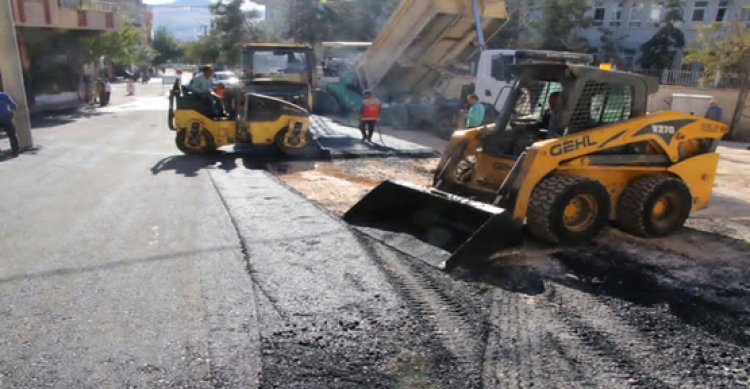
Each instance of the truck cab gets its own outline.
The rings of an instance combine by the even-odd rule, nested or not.
[[[534,50],[495,49],[482,51],[476,67],[475,92],[481,103],[491,107],[496,111],[500,111],[511,90],[514,77],[510,70],[512,65],[530,63],[562,63],[584,65],[590,65],[593,61],[593,56],[589,54],[556,51]]]

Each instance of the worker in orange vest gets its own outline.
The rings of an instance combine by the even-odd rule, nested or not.
[[[381,102],[368,90],[363,93],[364,100],[362,108],[360,112],[360,122],[359,127],[362,134],[362,141],[372,141],[372,136],[374,132],[376,123],[379,120],[381,111]]]

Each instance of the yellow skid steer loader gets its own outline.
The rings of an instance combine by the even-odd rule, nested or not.
[[[657,91],[658,83],[651,78],[629,73],[561,63],[537,63],[515,66],[512,90],[495,124],[455,132],[439,163],[432,188],[419,188],[411,185],[388,181],[377,187],[346,213],[344,219],[378,240],[440,268],[452,267],[463,259],[470,259],[522,243],[522,226],[538,239],[557,244],[575,244],[591,240],[609,221],[630,233],[645,237],[665,236],[681,228],[691,212],[708,206],[719,158],[715,148],[728,129],[723,123],[676,112],[646,113],[648,95]]]

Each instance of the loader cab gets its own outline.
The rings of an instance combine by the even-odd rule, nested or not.
[[[557,137],[623,121],[646,113],[648,95],[658,90],[658,82],[646,77],[622,72],[603,70],[587,66],[564,64],[527,64],[511,67],[515,80],[492,132],[487,139],[486,149],[489,154],[516,157],[528,147],[540,140]],[[557,94],[557,107],[550,107],[550,96]]]
[[[312,46],[300,44],[266,44],[254,43],[244,45],[242,49],[241,64],[243,70],[242,79],[246,92],[257,93],[279,98],[301,106],[308,109],[312,106],[312,85],[314,78],[314,56]]]

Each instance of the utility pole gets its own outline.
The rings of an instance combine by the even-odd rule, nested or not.
[[[745,109],[748,108],[747,103],[747,99],[750,94],[750,49],[747,49],[743,55],[740,69],[741,85],[731,123],[730,128],[729,138],[732,139],[736,136],[740,129],[739,128],[743,118],[749,116],[744,114]]]
[[[15,115],[15,121],[21,150],[27,150],[33,147],[32,135],[22,69],[11,5],[10,0],[0,0],[0,59],[0,76],[2,76],[2,84],[3,90],[11,96],[18,106]]]

